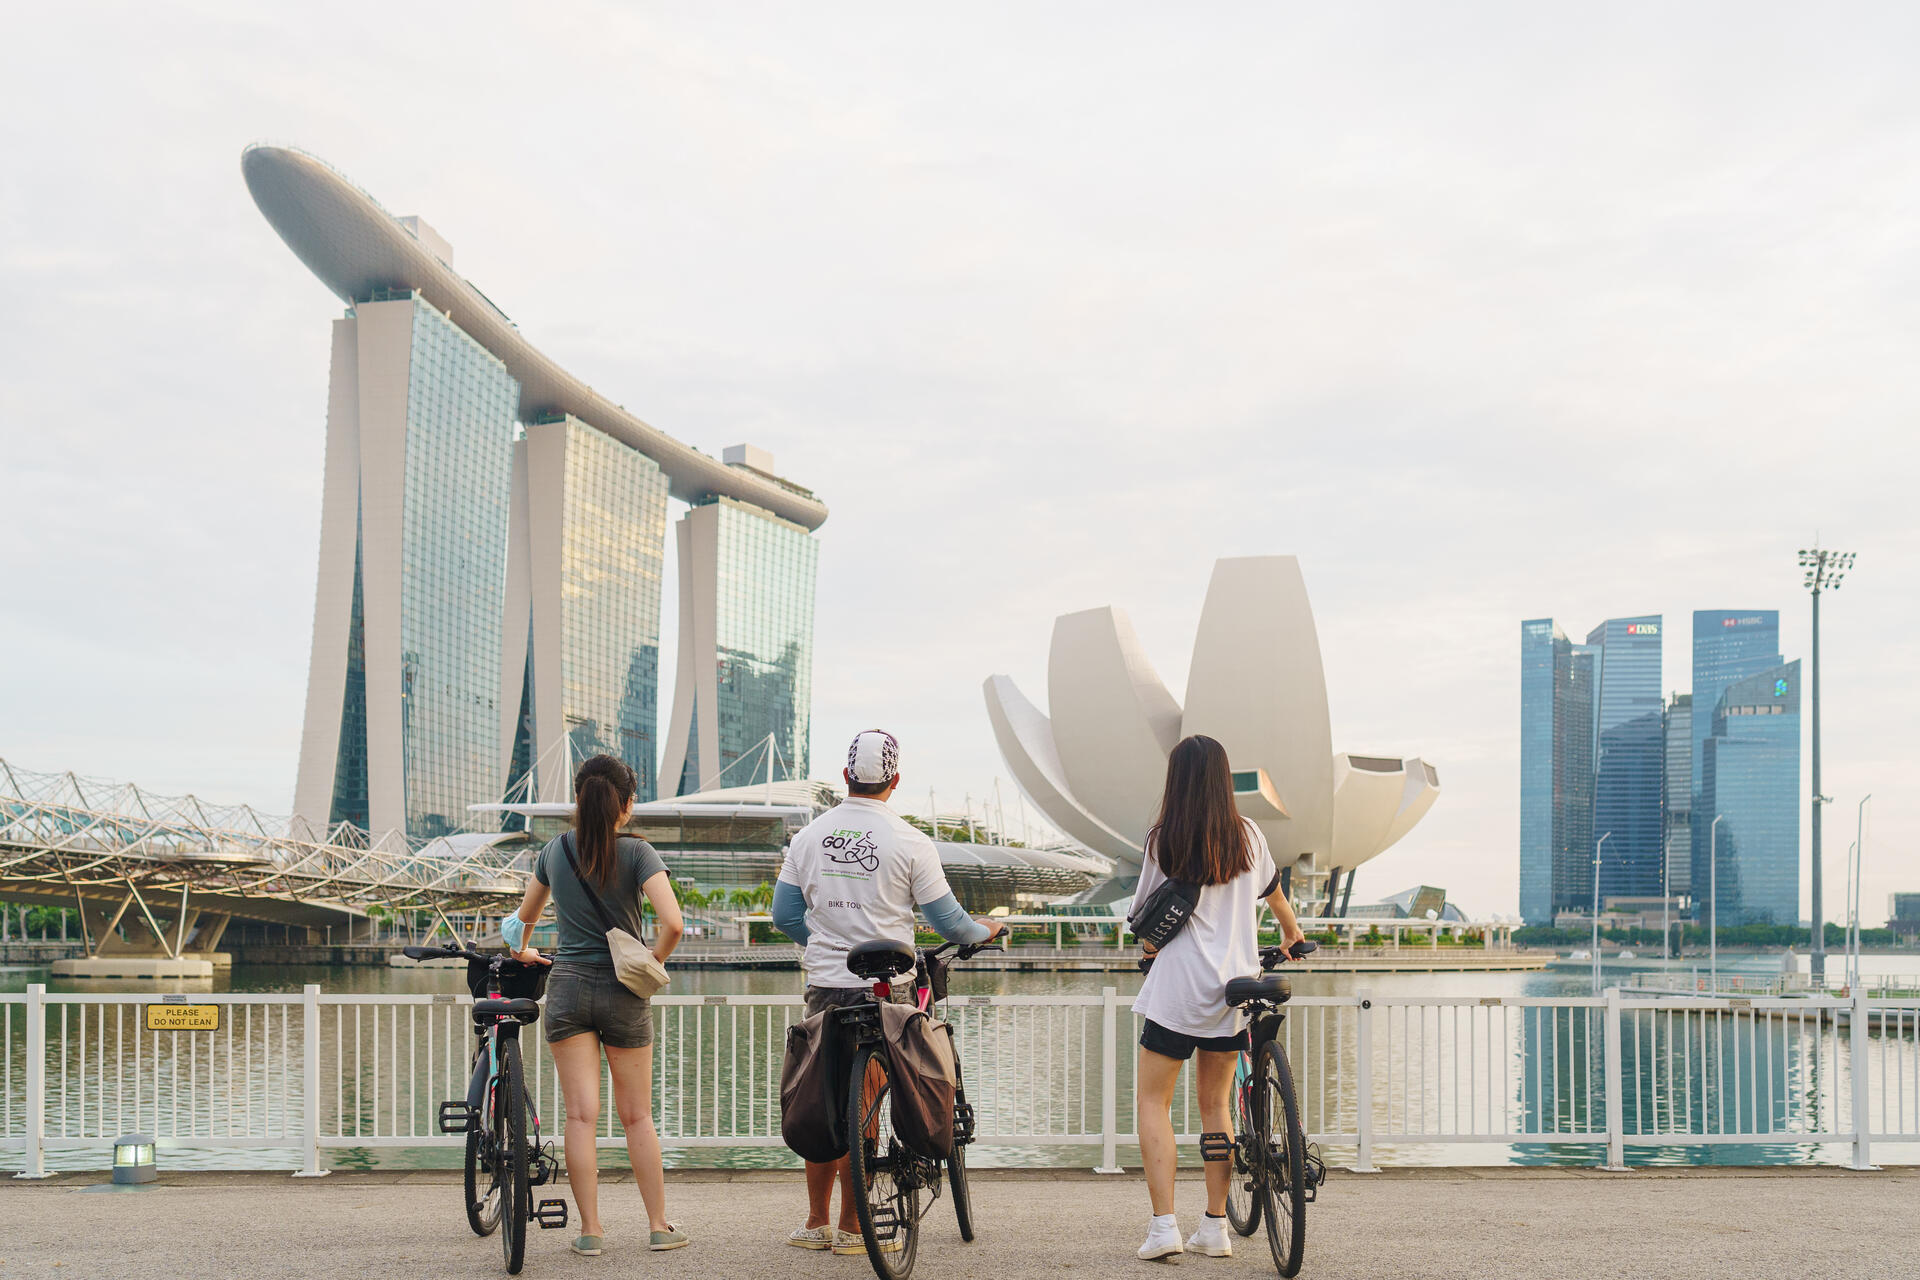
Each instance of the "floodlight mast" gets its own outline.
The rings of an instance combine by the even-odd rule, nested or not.
[[[1803,571],[1803,584],[1812,594],[1811,779],[1811,938],[1810,969],[1816,985],[1824,981],[1825,956],[1822,874],[1822,806],[1829,802],[1821,790],[1820,680],[1820,598],[1823,591],[1838,590],[1855,560],[1855,554],[1814,547],[1798,551],[1798,562]]]

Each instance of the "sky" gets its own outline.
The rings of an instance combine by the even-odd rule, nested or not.
[[[1836,913],[1857,801],[1872,792],[1862,914],[1878,925],[1893,889],[1919,889],[1919,456],[1920,208],[1920,12],[1906,6],[1459,4],[834,6],[340,3],[308,10],[207,3],[40,6],[14,20],[0,60],[0,759],[284,811],[291,808],[315,587],[331,296],[287,250],[248,199],[238,157],[250,140],[296,144],[334,164],[395,214],[420,214],[454,245],[455,263],[549,355],[665,431],[711,452],[747,440],[823,497],[812,771],[831,777],[853,731],[884,724],[902,739],[904,791],[1017,805],[983,710],[980,681],[1002,671],[1042,702],[1052,618],[1107,603],[1123,609],[1176,698],[1213,560],[1224,555],[1298,554],[1319,624],[1337,751],[1425,756],[1444,786],[1429,817],[1360,874],[1355,902],[1435,883],[1476,916],[1517,910],[1519,621],[1549,615],[1577,637],[1608,616],[1664,614],[1666,686],[1687,689],[1692,609],[1779,608],[1787,657],[1807,657],[1810,615],[1793,554],[1816,537],[1861,559],[1822,612],[1828,905]]]

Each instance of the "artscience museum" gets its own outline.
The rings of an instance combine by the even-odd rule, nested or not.
[[[1072,841],[1116,861],[1118,874],[1095,894],[1110,899],[1130,896],[1162,791],[1168,753],[1182,737],[1199,733],[1218,739],[1229,753],[1240,811],[1261,826],[1292,899],[1311,915],[1342,915],[1351,898],[1354,870],[1400,840],[1424,816],[1439,794],[1438,773],[1424,759],[1334,752],[1317,632],[1299,563],[1293,556],[1220,559],[1214,568],[1195,641],[1184,704],[1173,697],[1145,657],[1126,614],[1110,606],[1064,615],[1054,623],[1048,666],[1048,708],[1043,712],[1004,675],[992,675],[983,684],[988,712],[1002,757],[1026,798]]]

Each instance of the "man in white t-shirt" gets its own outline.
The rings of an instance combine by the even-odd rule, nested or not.
[[[989,940],[1005,927],[993,920],[969,918],[947,884],[934,841],[896,815],[887,803],[899,783],[898,742],[885,731],[867,730],[853,738],[844,775],[849,797],[792,837],[776,888],[772,911],[775,925],[802,947],[807,1015],[869,999],[873,988],[846,968],[847,953],[858,943],[891,938],[911,946],[916,934],[915,907],[949,941],[971,944]],[[806,1163],[810,1210],[806,1224],[789,1235],[790,1244],[815,1250],[831,1248],[837,1254],[864,1253],[846,1158],[830,1163]],[[843,1184],[839,1227],[829,1227],[830,1194],[837,1175]]]

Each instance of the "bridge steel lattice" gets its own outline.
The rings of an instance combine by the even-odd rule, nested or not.
[[[393,831],[376,837],[347,823],[314,832],[301,820],[264,814],[247,805],[212,805],[194,796],[162,796],[130,784],[28,771],[0,757],[0,899],[16,903],[78,908],[88,952],[209,953],[232,918],[310,927],[353,925],[372,910],[505,913],[522,894],[528,862],[517,833],[471,833],[419,841]]]

